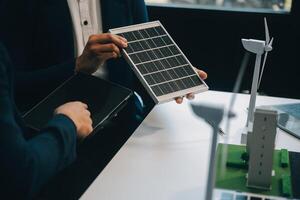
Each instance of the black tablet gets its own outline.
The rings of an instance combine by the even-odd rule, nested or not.
[[[49,120],[53,117],[53,113],[56,108],[65,103],[73,101],[80,101],[88,105],[89,110],[91,113],[91,117],[93,121],[93,125],[94,131],[106,120],[115,115],[126,105],[128,99],[132,96],[133,92],[130,90],[121,86],[96,77],[95,76],[78,73],[70,78],[61,85],[51,93],[43,100],[39,103],[23,116],[25,121],[27,125],[37,130],[39,130],[43,128]]]

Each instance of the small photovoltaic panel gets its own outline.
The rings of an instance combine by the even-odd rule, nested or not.
[[[208,90],[207,86],[204,82],[198,75],[186,57],[175,43],[173,40],[159,21],[140,24],[108,30],[113,34],[119,35],[127,39],[128,43],[128,47],[122,50],[125,58],[132,68],[144,86],[150,94],[155,102],[159,103],[171,100],[177,97],[183,96],[189,93],[196,93]]]

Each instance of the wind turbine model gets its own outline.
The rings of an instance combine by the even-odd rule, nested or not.
[[[258,89],[261,81],[264,69],[267,58],[268,52],[272,51],[272,48],[273,38],[270,40],[269,32],[266,18],[264,18],[265,28],[266,41],[250,39],[242,39],[242,43],[245,49],[248,51],[256,54],[256,59],[254,71],[252,84],[250,101],[248,110],[248,114],[246,126],[249,128],[253,125],[254,117],[254,112],[256,100],[257,92]],[[264,53],[265,53],[263,64],[261,69],[261,58]]]
[[[204,119],[205,121],[209,122],[210,126],[212,127],[213,133],[211,141],[212,141],[210,148],[210,156],[209,169],[207,182],[205,199],[208,200],[212,200],[213,194],[213,189],[215,185],[215,169],[216,155],[218,136],[219,130],[219,126],[223,118],[224,113],[224,109],[223,107],[208,105],[195,105],[191,104],[192,109],[195,114],[199,117]]]
[[[266,41],[248,39],[242,39],[242,44],[246,50],[256,54],[256,59],[253,77],[247,121],[246,126],[247,133],[247,153],[249,157],[248,166],[248,170],[247,187],[270,190],[272,187],[271,177],[272,179],[273,156],[276,132],[277,116],[277,112],[263,109],[257,109],[254,113],[257,93],[262,77],[267,58],[268,52],[272,51],[273,38],[270,40],[269,32],[266,18],[264,18]],[[261,69],[261,58],[263,54],[265,54],[263,64]],[[242,140],[246,138],[244,134]]]

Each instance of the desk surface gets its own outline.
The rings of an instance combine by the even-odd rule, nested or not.
[[[232,93],[210,91],[197,95],[195,100],[190,102],[186,101],[181,105],[177,105],[173,102],[156,106],[151,112],[140,126],[119,151],[83,195],[80,199],[96,199],[117,200],[126,199],[137,200],[170,199],[174,200],[185,199],[204,199],[208,168],[209,154],[209,149],[211,134],[211,127],[195,115],[191,110],[190,103],[199,104],[209,104],[222,105],[226,108],[229,104]],[[234,144],[239,144],[242,131],[246,121],[247,113],[246,109],[248,105],[250,96],[248,95],[238,94],[233,111],[237,117],[231,120],[229,132],[228,142]],[[286,148],[292,151],[296,151],[300,152],[300,140],[278,129],[276,141],[276,148]],[[264,97],[258,96],[256,105],[270,105],[288,103],[299,103],[300,100],[270,97]],[[225,137],[220,136],[219,141],[226,141]],[[224,120],[220,127],[224,127]]]

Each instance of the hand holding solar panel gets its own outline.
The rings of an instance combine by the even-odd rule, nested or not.
[[[128,47],[122,50],[124,56],[131,67],[148,92],[156,103],[160,103],[172,100],[178,97],[184,96],[190,93],[197,93],[207,91],[208,87],[205,83],[199,76],[186,57],[175,43],[173,40],[159,21],[158,21],[108,30],[114,34],[119,35],[127,39],[128,43]]]
[[[121,53],[119,48],[123,48],[127,47],[127,41],[123,38],[119,36],[111,34],[106,33],[102,34],[90,35],[90,36],[86,45],[81,55],[76,59],[76,63],[75,70],[77,72],[82,72],[87,74],[91,74],[95,72],[99,69],[99,66],[102,66],[107,60],[121,56]]]

